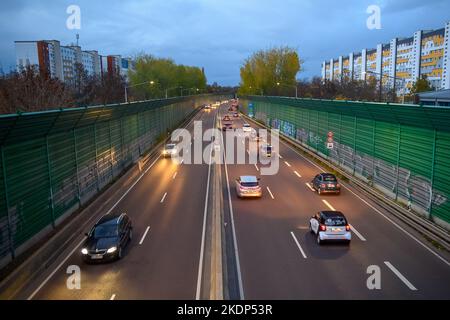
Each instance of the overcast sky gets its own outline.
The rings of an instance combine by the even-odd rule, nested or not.
[[[83,50],[98,50],[101,55],[116,54],[132,56],[140,52],[150,53],[162,57],[171,57],[178,63],[205,67],[208,83],[217,82],[223,85],[237,85],[239,81],[239,69],[244,59],[256,50],[269,48],[273,46],[287,45],[297,49],[304,64],[297,78],[308,78],[321,75],[321,61],[366,48],[375,47],[377,43],[386,43],[394,37],[409,36],[416,30],[442,28],[446,21],[450,21],[450,0],[280,0],[113,0],[105,1],[95,0],[63,1],[7,0],[2,2],[0,14],[0,65],[5,73],[15,65],[14,40],[58,39],[64,45],[75,41],[75,34],[80,33],[80,44]],[[69,30],[66,26],[67,15],[66,10],[73,3],[81,8],[81,30]],[[369,14],[365,11],[369,5],[378,5],[381,9],[381,30],[370,30],[365,26]]]

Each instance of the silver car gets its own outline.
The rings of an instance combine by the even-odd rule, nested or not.
[[[349,245],[351,238],[351,233],[350,226],[342,212],[338,211],[321,211],[311,217],[309,225],[310,232],[316,235],[316,240],[319,245],[326,241],[342,241]]]
[[[258,178],[254,176],[240,176],[240,177],[236,179],[236,190],[238,197],[242,198],[245,197],[261,197],[262,195],[262,190],[260,185],[259,184],[259,178]]]

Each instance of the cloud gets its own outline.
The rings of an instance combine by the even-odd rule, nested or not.
[[[408,36],[417,30],[443,27],[444,22],[449,19],[450,3],[444,0],[421,1],[417,0],[399,0],[395,1],[381,0],[350,0],[338,2],[331,0],[165,0],[58,1],[54,0],[43,2],[28,0],[21,0],[4,3],[0,15],[0,63],[6,72],[15,62],[14,40],[59,39],[63,45],[75,41],[76,30],[66,30],[65,23],[67,18],[66,9],[70,4],[78,4],[81,9],[82,29],[78,31],[82,49],[96,49],[102,54],[114,54],[131,55],[144,51],[158,56],[171,57],[178,63],[204,66],[209,82],[216,82],[227,85],[234,85],[239,83],[239,68],[244,59],[254,51],[274,46],[287,45],[298,49],[301,57],[305,62],[300,78],[320,75],[320,62],[369,47],[375,47],[377,43],[386,42],[396,36]],[[371,4],[379,4],[382,9],[382,30],[371,31],[366,28],[366,8]]]

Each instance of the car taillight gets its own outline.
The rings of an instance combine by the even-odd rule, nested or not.
[[[337,188],[340,188],[340,184],[338,182],[336,185]]]
[[[325,188],[327,186],[325,184],[321,184],[320,186],[321,188]]]
[[[320,231],[326,231],[326,226],[324,224],[320,224]]]
[[[346,225],[346,231],[350,231],[350,225]]]

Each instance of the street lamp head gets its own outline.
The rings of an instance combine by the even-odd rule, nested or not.
[[[154,81],[150,81],[150,84],[153,85],[154,83]]]
[[[280,82],[277,82],[277,86],[280,86]]]

